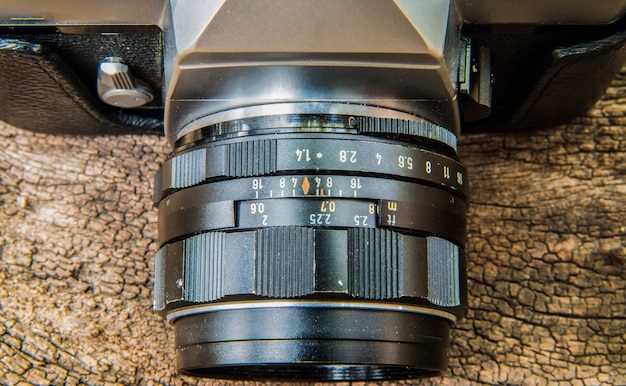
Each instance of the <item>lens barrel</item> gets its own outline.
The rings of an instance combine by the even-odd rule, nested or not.
[[[456,159],[456,137],[448,130],[418,118],[337,114],[300,113],[239,117],[210,124],[180,135],[173,155],[163,163],[155,184],[155,200],[159,208],[159,250],[156,256],[154,308],[175,324],[178,371],[212,378],[341,381],[403,379],[440,374],[446,368],[450,329],[466,308],[465,233],[468,188],[464,168]]]

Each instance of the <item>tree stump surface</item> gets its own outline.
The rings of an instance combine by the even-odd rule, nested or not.
[[[424,384],[499,384],[626,385],[626,113],[626,71],[622,72],[602,99],[586,114],[565,126],[528,133],[500,134],[470,134],[460,137],[460,155],[470,174],[471,198],[468,225],[469,312],[453,329],[448,372],[443,377],[405,382]],[[157,248],[156,210],[152,203],[153,178],[168,149],[165,139],[152,136],[70,137],[35,134],[0,123],[0,384],[17,385],[213,384],[209,381],[176,375],[172,326],[151,311],[154,255]]]

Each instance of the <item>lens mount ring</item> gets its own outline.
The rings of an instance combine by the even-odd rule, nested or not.
[[[363,134],[412,137],[435,141],[457,152],[457,135],[448,129],[411,114],[374,106],[333,103],[309,103],[284,103],[250,106],[219,112],[196,120],[186,125],[177,133],[176,140],[178,148],[208,139],[214,140],[253,135],[273,133],[302,132],[306,131]]]

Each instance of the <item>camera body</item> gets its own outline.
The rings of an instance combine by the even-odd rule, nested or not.
[[[432,119],[453,127],[462,123],[467,130],[507,130],[554,126],[570,119],[590,106],[601,94],[624,61],[623,13],[626,6],[623,2],[607,2],[591,9],[583,2],[516,2],[505,5],[492,1],[421,2],[399,6],[401,14],[391,15],[366,4],[341,3],[331,6],[325,3],[290,6],[277,2],[253,4],[221,2],[184,2],[151,0],[102,4],[62,1],[49,11],[44,1],[6,1],[0,9],[1,57],[4,69],[0,73],[4,101],[0,117],[9,123],[32,130],[61,134],[108,134],[136,132],[161,133],[164,120],[172,116],[166,110],[178,91],[191,92],[190,85],[178,84],[176,62],[190,55],[213,51],[213,63],[226,62],[250,69],[251,52],[258,56],[280,51],[285,61],[330,60],[334,66],[340,63],[329,54],[346,53],[355,57],[372,55],[364,61],[376,65],[376,55],[385,54],[384,61],[407,60],[414,65],[419,50],[392,40],[391,32],[378,30],[385,20],[404,19],[403,9],[416,9],[402,22],[415,31],[395,31],[413,42],[421,40],[434,50],[425,54],[440,59],[440,79],[428,81],[431,88],[440,87],[441,95],[427,96],[459,107],[435,108]],[[135,77],[147,83],[155,96],[152,102],[135,109],[120,109],[98,100],[97,80],[99,64],[109,57],[120,57],[129,67]],[[393,81],[405,100],[423,98],[425,88],[410,83],[416,80],[415,71],[412,77]],[[218,29],[211,21],[216,12],[234,5],[250,13],[240,15],[246,22],[212,20],[221,22]],[[375,80],[363,73],[366,84],[339,97],[360,99],[379,91],[366,88]],[[230,94],[202,95],[202,99],[240,98],[229,83]],[[197,46],[200,32],[210,24],[212,30],[203,34],[214,46]],[[277,58],[260,58],[266,67],[278,67]],[[76,118],[70,122],[60,119],[68,114]],[[307,51],[323,57],[302,57]],[[388,37],[388,41],[372,38],[381,34]],[[220,79],[209,78],[211,89]],[[482,99],[477,95],[481,81],[483,86]],[[277,23],[278,17],[288,18],[289,22]],[[224,28],[223,22],[232,24],[231,31]],[[377,83],[390,81],[377,75]],[[312,85],[292,85],[288,87],[308,87]],[[363,13],[371,15],[370,19],[363,19]],[[289,99],[288,95],[279,95],[279,99]],[[253,90],[244,87],[246,96]]]
[[[0,8],[0,119],[25,128],[57,134],[165,133],[174,148],[156,179],[155,201],[159,207],[159,249],[155,264],[154,308],[175,323],[179,370],[189,374],[225,378],[347,380],[414,378],[444,371],[449,329],[466,308],[465,252],[465,215],[468,199],[465,170],[456,157],[456,138],[462,130],[532,129],[565,122],[594,102],[626,60],[625,2],[606,2],[590,11],[583,2],[520,2],[504,6],[496,1],[309,1],[150,1],[94,3],[61,2],[52,13],[39,1],[7,3]]]

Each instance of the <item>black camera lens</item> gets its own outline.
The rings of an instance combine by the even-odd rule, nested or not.
[[[175,326],[178,370],[184,373],[215,378],[341,381],[403,379],[439,374],[446,368],[450,329],[466,308],[466,288],[464,247],[468,188],[464,168],[456,158],[456,136],[444,128],[408,114],[357,115],[301,112],[265,115],[232,114],[227,118],[180,134],[173,155],[165,161],[156,181],[155,198],[159,208],[159,249],[156,258],[154,309],[162,312]]]

